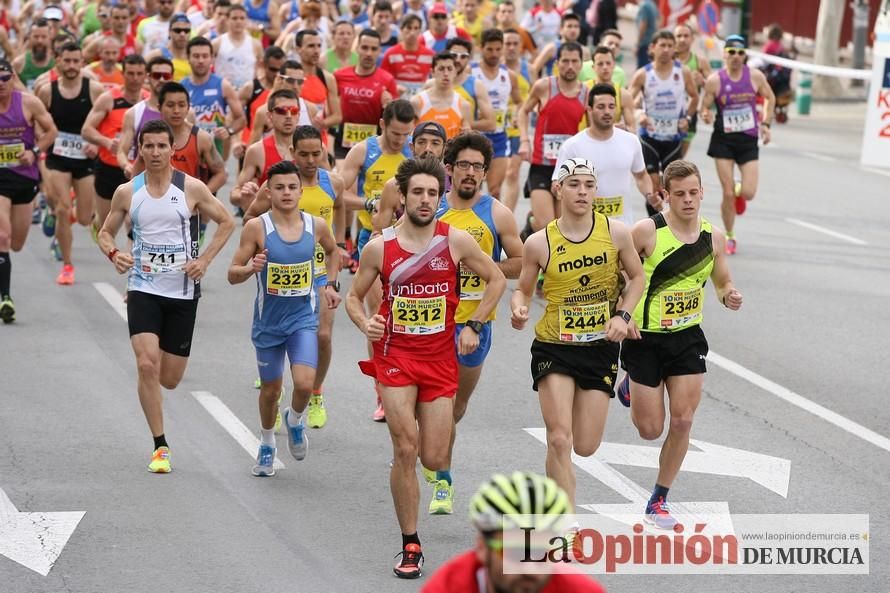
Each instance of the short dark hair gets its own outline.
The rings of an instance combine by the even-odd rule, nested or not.
[[[295,44],[298,48],[302,47],[303,41],[306,36],[319,36],[319,32],[313,29],[303,29],[305,30],[298,31],[295,36]]]
[[[611,56],[614,61],[614,55],[611,49],[607,47],[603,46],[597,46],[594,50],[591,57],[594,60],[596,55],[607,55]]]
[[[410,180],[413,176],[423,174],[430,175],[436,178],[439,184],[439,195],[445,192],[445,170],[443,165],[437,158],[431,157],[424,158],[418,158],[406,159],[400,164],[395,177],[399,190],[403,196],[407,196]]]
[[[69,41],[62,45],[59,49],[59,53],[60,55],[65,52],[83,52],[80,46],[77,42],[73,41]]]
[[[579,15],[575,13],[571,12],[567,12],[561,17],[560,26],[564,25],[567,21],[575,21],[581,24],[581,19]]]
[[[213,56],[213,47],[211,42],[206,38],[202,36],[192,38],[187,45],[187,56],[191,56],[191,50],[195,47],[200,47],[205,46],[209,48]]]
[[[453,166],[457,159],[459,153],[465,149],[469,149],[477,151],[481,153],[483,157],[486,170],[489,168],[493,155],[493,149],[490,140],[481,133],[473,131],[467,131],[459,134],[447,142],[444,155],[444,163]]]
[[[156,65],[166,65],[170,67],[172,72],[174,68],[172,61],[170,59],[163,56],[157,56],[148,61],[147,66],[147,71],[151,72]]]
[[[382,43],[382,39],[379,33],[375,30],[371,28],[364,28],[357,37],[359,44],[362,37],[370,37],[376,39]]]
[[[285,99],[298,100],[296,93],[291,89],[281,89],[271,93],[267,101],[268,109],[274,109],[279,100]]]
[[[454,58],[452,57],[451,53],[447,52],[441,52],[432,57],[432,69],[435,69],[437,64],[442,61],[449,61],[454,62]]]
[[[600,38],[608,36],[614,36],[619,38],[619,40],[623,40],[623,36],[618,29],[613,28],[605,30],[601,33]]]
[[[387,0],[377,0],[373,5],[372,11],[376,14],[378,12],[393,12],[393,8],[391,3]]]
[[[450,51],[453,47],[458,46],[465,48],[468,52],[472,53],[473,46],[472,42],[462,38],[458,37],[453,37],[447,41],[446,46],[446,51]]]
[[[173,94],[185,94],[187,104],[190,105],[190,95],[188,90],[181,83],[173,81],[164,83],[159,92],[159,108],[162,107],[168,95]]]
[[[138,136],[138,144],[142,146],[145,134],[152,134],[165,133],[172,148],[174,141],[174,137],[172,129],[168,123],[162,119],[157,120],[152,120],[145,123],[140,130]]]
[[[316,139],[322,141],[321,132],[313,126],[301,125],[295,128],[292,137],[293,145],[295,149],[300,140]]]
[[[332,26],[332,31],[334,31],[340,26],[348,26],[350,30],[354,31],[355,27],[350,21],[346,20],[337,20]]]
[[[39,17],[34,20],[31,25],[29,30],[36,28],[49,28],[49,21],[43,17]]]
[[[480,44],[483,48],[487,43],[498,42],[503,43],[504,39],[504,32],[498,29],[494,28],[492,29],[488,29],[483,31],[481,35]]]
[[[270,167],[267,172],[267,180],[269,184],[271,184],[272,178],[277,175],[287,175],[296,174],[299,182],[299,169],[291,160],[281,160]]]
[[[125,56],[121,62],[122,70],[126,70],[126,66],[136,66],[140,65],[144,67],[146,66],[146,62],[141,54],[134,53]]]
[[[588,94],[587,101],[589,107],[593,106],[595,96],[602,95],[609,95],[616,99],[617,95],[616,90],[612,84],[604,83],[596,83],[591,89]]]
[[[242,4],[236,3],[230,5],[230,15],[232,11],[241,11],[245,13],[245,14],[249,14],[248,13],[246,6]]]
[[[402,123],[413,123],[417,117],[413,106],[408,100],[402,99],[396,99],[387,104],[382,113],[382,119],[385,124],[389,124],[394,119]]]
[[[676,39],[672,31],[665,29],[663,29],[656,32],[653,36],[650,42],[650,46],[656,45],[658,41],[663,40],[661,39],[669,40],[675,43]]]
[[[406,14],[402,19],[400,23],[400,29],[403,29],[410,25],[413,22],[415,22],[422,27],[423,23],[422,19],[418,15],[414,14]]]
[[[701,175],[699,170],[695,164],[690,161],[684,160],[679,160],[671,163],[666,167],[663,173],[663,187],[670,192],[670,185],[672,180],[684,179],[691,176],[696,176],[701,186]]]
[[[268,63],[270,60],[274,60],[286,58],[286,54],[282,48],[278,46],[272,45],[265,49],[263,59],[264,63]]]
[[[287,70],[304,70],[304,69],[301,63],[295,60],[286,60],[282,65],[279,71],[281,73]]]
[[[569,41],[561,44],[557,52],[557,56],[556,57],[557,61],[562,57],[564,53],[569,52],[577,52],[583,60],[583,47],[578,43],[573,41]]]

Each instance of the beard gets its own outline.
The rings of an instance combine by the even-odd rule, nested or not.
[[[423,218],[413,211],[407,211],[406,214],[408,218],[415,226],[420,227],[425,227],[432,223],[435,218],[434,214],[432,214],[427,218]]]
[[[37,46],[32,48],[31,52],[33,57],[39,61],[45,60],[49,49],[45,46]]]
[[[463,185],[466,179],[456,186],[456,192],[458,197],[465,200],[471,200],[476,196],[477,186],[474,180],[472,189],[464,189]]]

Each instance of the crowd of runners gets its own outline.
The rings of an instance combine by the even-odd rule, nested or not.
[[[420,577],[423,554],[417,526],[421,495],[416,466],[430,486],[430,514],[452,514],[456,495],[451,459],[457,431],[494,342],[492,324],[510,278],[509,314],[515,330],[526,328],[535,294],[545,305],[534,326],[529,369],[547,432],[546,477],[523,473],[496,476],[470,501],[481,541],[477,552],[445,567],[456,575],[430,579],[427,591],[450,591],[448,582],[474,582],[481,569],[497,591],[517,588],[493,565],[498,553],[497,515],[531,509],[544,515],[571,513],[576,492],[571,455],[593,456],[601,441],[611,398],[618,396],[643,440],[665,437],[654,487],[642,515],[659,529],[670,529],[677,523],[665,501],[685,456],[702,388],[708,345],[701,326],[708,279],[724,307],[739,310],[743,298],[732,282],[728,261],[740,248],[735,222],[758,191],[758,146],[769,142],[775,99],[763,73],[746,65],[746,38],[725,38],[719,67],[697,53],[693,24],[662,30],[652,0],[640,2],[635,45],[624,44],[612,2],[601,0],[588,10],[543,0],[530,7],[511,0],[324,2],[316,0],[107,0],[64,2],[29,0],[15,10],[0,7],[0,318],[15,322],[13,254],[23,248],[32,225],[40,227],[59,266],[57,285],[75,284],[72,226],[88,226],[101,254],[127,279],[126,308],[137,373],[137,392],[154,442],[148,471],[170,473],[171,455],[164,431],[163,390],[175,390],[187,367],[202,282],[210,264],[242,223],[227,278],[231,284],[256,281],[252,334],[257,360],[260,439],[253,476],[275,475],[276,431],[285,431],[290,456],[306,459],[310,432],[327,424],[324,385],[328,371],[355,372],[354,361],[335,358],[332,331],[339,304],[367,340],[368,412],[388,426],[393,446],[391,488],[402,541],[395,576]],[[702,122],[712,128],[707,150],[721,183],[721,229],[699,215],[704,192],[699,167],[684,158]],[[600,590],[594,583],[557,585],[556,577],[535,583],[544,590]],[[514,211],[521,198],[530,200],[529,216],[518,220]],[[290,398],[282,387],[287,367],[294,385]],[[544,497],[528,507],[529,492]]]

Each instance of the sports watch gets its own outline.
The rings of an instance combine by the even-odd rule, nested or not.
[[[475,320],[469,320],[465,322],[465,326],[471,328],[478,336],[483,332],[484,326],[483,322]]]
[[[616,310],[613,316],[618,316],[622,318],[625,322],[626,323],[630,323],[632,317],[629,313],[623,310]]]

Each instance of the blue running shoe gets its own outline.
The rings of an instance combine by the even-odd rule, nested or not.
[[[298,461],[305,459],[308,449],[308,436],[305,432],[305,427],[302,421],[294,427],[289,420],[289,409],[286,409],[284,415],[285,425],[287,429],[288,439],[288,448],[292,456]]]
[[[61,249],[58,242],[55,237],[53,237],[49,249],[56,261],[62,261],[63,260]]]
[[[659,529],[668,530],[672,530],[678,522],[667,510],[667,504],[663,497],[659,497],[657,500],[647,505],[644,520]]]
[[[626,407],[630,407],[630,396],[629,375],[625,375],[624,379],[621,381],[616,389],[616,396],[620,403]]]
[[[54,213],[48,210],[45,214],[42,223],[42,231],[46,237],[54,237],[55,231],[56,222],[56,218]]]
[[[275,461],[276,448],[265,444],[260,444],[257,456],[257,460],[252,470],[253,476],[264,477],[275,476],[274,459]]]

